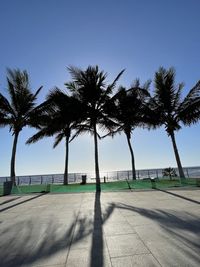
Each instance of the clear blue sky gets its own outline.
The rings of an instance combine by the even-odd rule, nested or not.
[[[165,67],[174,66],[177,72],[177,82],[185,82],[184,95],[200,78],[200,18],[199,14],[200,6],[200,0],[116,0],[72,0],[15,0],[0,0],[0,82],[1,92],[6,93],[6,67],[25,69],[30,73],[32,89],[35,90],[41,85],[45,86],[39,98],[39,102],[43,101],[48,90],[55,86],[64,88],[64,82],[69,81],[70,77],[66,69],[69,64],[85,68],[89,65],[98,65],[109,74],[108,78],[110,82],[118,72],[125,68],[127,69],[119,83],[128,87],[137,76],[143,81],[153,78],[154,73],[161,65]],[[26,147],[25,142],[36,130],[26,128],[21,132],[18,145],[16,163],[16,175],[55,173],[62,173],[64,168],[64,143],[60,144],[56,149],[52,149],[53,140],[48,138]],[[154,131],[138,129],[133,133],[132,142],[134,149],[137,169],[176,166],[172,145],[165,131],[161,129]],[[130,169],[130,156],[125,137],[120,135],[113,138],[107,138],[99,143],[100,167],[101,171]],[[70,172],[85,172],[94,170],[94,155],[93,140],[91,136],[84,135],[73,141],[70,145],[70,157],[69,168]],[[177,142],[183,166],[200,166],[199,150],[200,144],[200,122],[192,127],[184,128],[177,133]],[[8,128],[0,128],[0,176],[9,175],[12,144],[12,138]]]

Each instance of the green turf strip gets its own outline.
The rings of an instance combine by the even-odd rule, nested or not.
[[[3,189],[3,185],[1,186],[0,184],[0,196],[3,196],[4,190]]]
[[[101,191],[113,191],[141,189],[158,189],[182,187],[193,187],[200,186],[200,179],[185,179],[180,181],[178,178],[172,180],[162,179],[155,179],[155,182],[152,182],[151,179],[132,181],[134,180],[124,181],[119,181],[113,182],[101,183]],[[84,185],[76,184],[63,185],[59,184],[50,184],[28,185],[24,185],[13,187],[11,194],[18,194],[39,193],[49,192],[52,193],[65,193],[88,192],[96,192],[96,183],[89,183]]]

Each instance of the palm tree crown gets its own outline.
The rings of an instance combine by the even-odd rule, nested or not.
[[[114,136],[114,134],[124,132],[126,136],[131,155],[132,171],[132,178],[136,180],[135,162],[134,155],[131,143],[131,137],[132,131],[137,127],[145,126],[144,125],[147,120],[145,122],[145,116],[147,104],[150,96],[148,92],[149,82],[147,82],[141,89],[139,80],[136,80],[135,82],[129,90],[121,86],[118,91],[110,100],[107,106],[109,115],[117,124],[113,128],[108,135]]]
[[[83,121],[84,111],[80,102],[80,101],[72,96],[69,96],[56,87],[47,97],[47,99],[40,107],[40,115],[38,119],[39,121],[40,130],[34,135],[28,139],[27,144],[33,143],[45,137],[49,137],[55,135],[55,141],[53,146],[54,148],[60,143],[63,138],[65,139],[66,151],[65,167],[64,176],[64,184],[68,184],[68,164],[69,144],[71,135],[73,130],[75,130],[75,133],[71,140],[80,133],[80,123]]]
[[[35,114],[36,102],[37,96],[42,88],[41,86],[34,95],[32,92],[29,83],[29,77],[27,71],[21,71],[18,69],[13,70],[9,69],[8,70],[7,82],[8,84],[8,91],[10,99],[7,99],[4,95],[0,93],[0,112],[1,116],[0,123],[1,126],[9,126],[11,131],[14,136],[14,140],[12,153],[11,164],[11,179],[15,185],[15,157],[18,137],[21,130],[27,125],[32,126],[36,126],[37,122]]]
[[[112,93],[118,79],[122,75],[123,71],[120,72],[115,79],[112,84],[107,84],[106,80],[107,74],[99,70],[98,66],[93,67],[89,66],[86,70],[78,69],[80,68],[70,67],[68,68],[71,74],[73,81],[66,84],[67,88],[72,92],[73,96],[80,100],[85,107],[85,110],[87,114],[87,118],[82,126],[82,130],[88,131],[94,135],[95,155],[95,165],[96,179],[97,191],[100,191],[100,179],[98,157],[98,143],[97,139],[98,135],[97,129],[97,125],[103,129],[110,126],[110,122],[109,118],[105,112],[104,108],[107,101]]]
[[[159,121],[164,125],[167,132],[170,137],[171,137],[173,145],[179,172],[180,177],[185,178],[179,155],[175,140],[175,136],[174,132],[181,129],[181,122],[185,125],[189,125],[196,122],[200,117],[200,81],[191,89],[184,99],[181,98],[181,94],[183,87],[183,83],[175,84],[175,70],[172,68],[166,69],[162,67],[155,73],[155,86],[153,100],[154,109],[159,116]]]

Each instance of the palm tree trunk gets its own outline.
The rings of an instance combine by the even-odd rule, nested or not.
[[[130,134],[126,133],[127,140],[131,155],[131,159],[132,171],[132,179],[135,180],[136,180],[136,176],[135,165],[134,155],[130,140],[131,138],[130,139]]]
[[[16,152],[17,144],[19,133],[20,132],[16,132],[14,135],[13,147],[12,150],[11,162],[10,177],[12,182],[13,183],[11,184],[16,186],[15,171],[15,162]]]
[[[96,124],[95,122],[93,127],[94,131],[94,140],[95,156],[95,166],[96,182],[96,192],[100,192],[101,191],[100,180],[99,168],[98,155],[98,144],[97,135]]]
[[[66,144],[66,148],[65,163],[65,167],[64,176],[64,180],[63,184],[66,185],[68,185],[68,163],[69,149],[69,136],[66,136],[66,141],[65,139]]]
[[[172,142],[174,150],[176,160],[178,168],[180,178],[185,178],[185,177],[182,166],[179,155],[176,143],[175,138],[174,132],[173,131],[170,135]]]

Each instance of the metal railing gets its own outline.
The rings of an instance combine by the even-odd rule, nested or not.
[[[45,175],[32,175],[20,176],[16,176],[16,181],[17,185],[23,185],[44,184],[59,184],[63,183],[63,178],[64,178],[63,174],[47,174]],[[102,182],[106,181],[107,182],[109,181],[126,180],[126,179],[131,180],[132,178],[132,174],[131,170],[126,170],[124,171],[118,171],[102,172],[100,173],[100,177]],[[137,179],[154,178],[161,178],[163,175],[163,169],[148,169],[144,170],[136,170],[136,173]],[[69,183],[80,183],[82,180],[82,176],[85,175],[87,176],[87,182],[90,183],[95,182],[95,174],[94,172],[91,172],[87,173],[69,173],[68,177]],[[200,178],[200,167],[187,167],[189,168],[184,168],[184,172],[186,177],[195,178]],[[10,177],[0,177],[0,184],[2,184],[6,181],[10,181]],[[178,173],[177,169],[175,168],[176,172]]]

